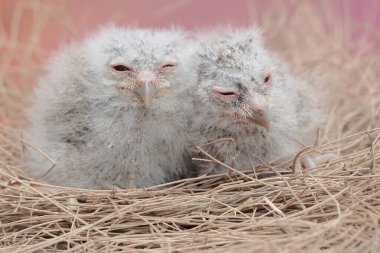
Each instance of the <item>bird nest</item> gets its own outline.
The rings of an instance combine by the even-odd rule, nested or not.
[[[337,21],[334,11],[327,8],[315,12],[315,2],[301,1],[290,8],[283,6],[269,10],[257,21],[264,29],[268,43],[280,53],[290,64],[295,73],[300,73],[304,69],[318,69],[317,73],[323,73],[326,93],[325,108],[327,120],[320,132],[315,147],[306,147],[291,160],[280,164],[264,164],[250,171],[240,172],[230,167],[227,174],[197,177],[144,189],[108,190],[90,190],[58,187],[40,183],[23,175],[20,159],[24,146],[22,134],[14,128],[24,124],[22,108],[29,104],[30,87],[24,84],[35,76],[38,70],[30,70],[34,59],[25,46],[11,41],[3,41],[8,64],[14,59],[22,58],[25,65],[20,65],[17,72],[12,68],[2,68],[0,79],[0,252],[106,252],[110,251],[143,252],[279,252],[380,252],[380,95],[378,54],[379,36],[368,25],[354,23],[348,18]],[[296,170],[297,161],[305,156],[322,157],[332,154],[332,158],[310,170]],[[41,10],[32,4],[30,8],[37,13]],[[352,40],[353,31],[361,32]],[[44,22],[34,22],[35,27]],[[33,29],[37,33],[42,29]]]

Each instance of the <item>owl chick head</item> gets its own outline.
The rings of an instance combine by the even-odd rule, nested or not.
[[[270,126],[270,113],[271,91],[273,86],[277,85],[279,78],[275,73],[276,64],[270,53],[263,46],[260,31],[255,28],[237,29],[230,28],[222,30],[215,30],[212,34],[200,35],[200,48],[197,58],[198,86],[197,90],[199,97],[204,98],[205,105],[212,109],[222,117],[235,123],[244,124],[255,124],[263,127],[268,130]]]
[[[81,71],[81,76],[84,76],[93,88],[102,91],[115,94],[134,103],[142,108],[149,109],[152,103],[158,98],[164,98],[170,95],[172,91],[180,89],[181,81],[185,76],[184,65],[183,61],[187,53],[185,49],[187,46],[184,32],[177,28],[172,28],[164,30],[124,28],[113,26],[108,26],[100,30],[100,32],[88,38],[84,44],[84,50],[81,61],[86,64]]]

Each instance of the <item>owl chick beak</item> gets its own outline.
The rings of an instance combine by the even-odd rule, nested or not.
[[[249,98],[248,96],[247,104],[249,109],[253,112],[249,117],[250,120],[256,124],[257,124],[263,127],[268,131],[270,130],[270,123],[268,117],[268,106],[269,108],[268,100],[262,95],[257,93],[253,93]]]
[[[156,78],[156,77],[153,72],[147,71],[142,71],[137,75],[136,80],[137,86],[135,89],[135,91],[139,96],[143,104],[144,108],[148,109],[151,106],[153,98],[154,98],[157,92],[157,90],[154,85]]]

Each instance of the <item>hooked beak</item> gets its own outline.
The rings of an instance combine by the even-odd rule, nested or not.
[[[144,83],[138,86],[135,90],[135,91],[140,97],[142,101],[144,106],[146,109],[150,107],[153,99],[155,95],[155,90],[153,86],[147,81],[144,82]]]
[[[270,130],[270,123],[268,117],[268,109],[269,105],[267,100],[263,95],[256,93],[255,93],[250,97],[249,97],[247,102],[249,107],[253,113],[249,118],[251,121],[263,127],[268,131]]]
[[[270,130],[270,125],[269,121],[265,118],[265,116],[263,117],[259,117],[251,118],[251,121],[258,125],[262,126],[264,128],[269,132]]]
[[[152,83],[154,82],[155,78],[156,78],[152,72],[148,71],[143,71],[138,74],[138,75],[136,79],[138,84],[139,85],[135,88],[135,92],[139,95],[144,107],[144,108],[148,109],[151,106],[153,98],[154,98],[157,92],[157,90]]]

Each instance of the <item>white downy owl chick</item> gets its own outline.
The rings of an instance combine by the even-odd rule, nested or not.
[[[189,162],[185,152],[186,138],[186,119],[183,112],[188,110],[184,92],[194,77],[188,74],[187,68],[191,59],[186,34],[178,28],[159,30],[124,28],[109,26],[80,43],[73,44],[62,50],[50,60],[47,75],[40,79],[35,91],[37,101],[28,114],[33,126],[26,135],[32,145],[46,153],[57,164],[47,173],[52,163],[35,149],[29,148],[27,155],[27,171],[32,176],[56,185],[86,188],[135,187],[145,187],[179,179],[186,171],[186,166]]]
[[[200,48],[196,56],[198,81],[197,91],[193,98],[196,109],[193,114],[191,130],[193,137],[193,143],[199,146],[212,156],[222,162],[239,170],[251,170],[253,165],[269,162],[278,158],[286,159],[304,147],[298,141],[308,145],[312,144],[316,136],[320,118],[316,104],[316,94],[309,83],[291,75],[286,66],[276,58],[274,54],[264,48],[260,31],[255,27],[240,29],[225,28],[199,35]],[[202,173],[219,173],[227,170],[224,167],[214,163],[196,161]],[[193,156],[203,159],[208,158],[193,149]]]

